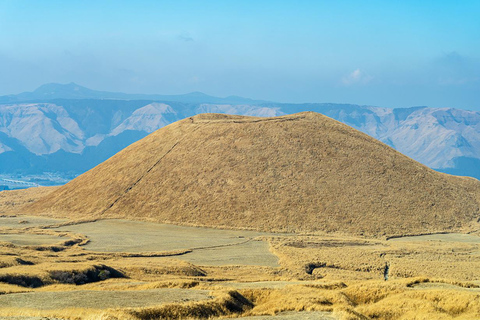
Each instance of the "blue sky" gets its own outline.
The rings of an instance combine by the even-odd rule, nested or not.
[[[480,110],[480,1],[240,1],[48,1],[0,0],[0,95],[30,91],[45,83],[54,82],[63,83],[74,82],[93,89],[134,93],[176,94],[197,91],[218,96],[234,95],[283,102],[327,102],[365,104],[389,107],[405,107],[422,105]]]

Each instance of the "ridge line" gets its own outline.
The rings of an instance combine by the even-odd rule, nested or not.
[[[193,120],[192,118],[192,122],[193,124],[206,123],[234,123],[239,124],[248,123],[269,122],[282,122],[295,121],[303,119],[305,119],[305,117],[285,118],[281,119],[277,117],[273,117],[271,118],[258,119],[250,120],[239,120],[235,119],[227,120],[222,119],[220,120],[213,120],[209,119]]]

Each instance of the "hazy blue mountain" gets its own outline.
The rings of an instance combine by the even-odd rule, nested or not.
[[[159,128],[186,117],[201,113],[210,112],[260,116],[275,116],[303,111],[315,111],[326,115],[364,132],[388,144],[399,151],[426,165],[443,172],[480,178],[480,113],[456,109],[419,107],[395,109],[343,104],[284,104],[269,102],[253,102],[249,99],[237,98],[231,99],[245,102],[210,102],[218,98],[200,94],[182,95],[187,101],[176,101],[165,99],[119,99],[123,94],[99,92],[75,85],[52,85],[43,86],[33,92],[14,96],[23,102],[0,102],[0,173],[36,174],[42,172],[58,172],[71,175],[81,173],[100,163],[125,147]]]
[[[139,94],[130,94],[114,92],[98,91],[86,88],[72,82],[68,84],[62,84],[52,83],[43,85],[32,92],[26,92],[15,95],[0,96],[0,103],[22,102],[31,101],[41,101],[57,99],[101,99],[124,100],[154,100],[174,102],[197,103],[232,103],[236,104],[249,103],[263,103],[266,101],[255,100],[234,96],[222,98],[210,96],[200,92],[195,92],[178,95]]]

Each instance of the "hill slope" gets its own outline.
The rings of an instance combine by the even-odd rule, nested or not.
[[[474,179],[455,177],[436,172],[399,153],[386,145],[354,129],[320,114],[307,112],[282,117],[266,118],[205,114],[191,117],[164,127],[130,146],[111,158],[30,206],[28,212],[80,218],[87,216],[104,217],[122,217],[184,224],[286,231],[337,231],[378,236],[419,233],[459,229],[479,218],[480,182]]]

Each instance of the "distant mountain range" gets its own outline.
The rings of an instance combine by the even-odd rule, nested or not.
[[[26,92],[15,95],[0,96],[0,103],[8,103],[30,101],[40,101],[56,99],[102,99],[125,100],[143,100],[164,101],[175,102],[196,103],[200,102],[207,103],[231,103],[235,104],[252,103],[263,103],[266,101],[254,100],[235,96],[231,96],[224,98],[213,97],[200,92],[195,92],[179,95],[138,94],[130,94],[113,92],[97,91],[72,83],[66,84],[60,84],[52,83],[43,85],[32,92]]]
[[[400,152],[430,167],[443,172],[480,178],[480,113],[456,109],[419,107],[395,109],[345,104],[287,104],[254,100],[238,97],[217,98],[200,93],[180,95],[149,95],[100,92],[71,83],[66,85],[52,84],[43,85],[35,91],[0,97],[0,173],[36,174],[43,172],[56,172],[68,174],[80,174],[100,163],[125,147],[164,126],[183,118],[206,112],[259,116],[275,116],[306,111],[319,112],[353,127],[391,146]]]

